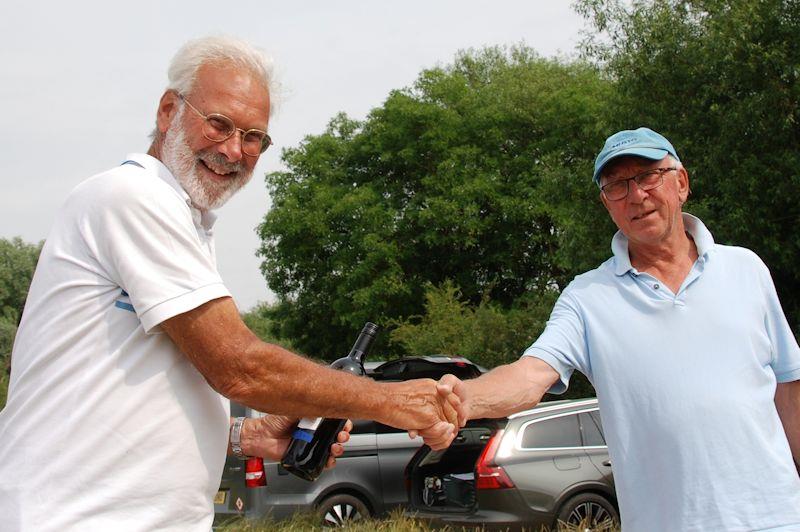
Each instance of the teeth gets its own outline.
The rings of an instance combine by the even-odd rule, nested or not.
[[[218,175],[222,175],[223,176],[232,173],[232,170],[227,171],[221,170],[219,170],[211,165],[209,162],[202,159],[201,160],[206,167],[210,170]]]

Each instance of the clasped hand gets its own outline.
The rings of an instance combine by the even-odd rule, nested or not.
[[[469,417],[469,405],[465,386],[461,380],[451,374],[447,374],[440,379],[436,385],[436,391],[441,407],[444,419],[422,430],[409,430],[409,436],[413,438],[419,435],[423,438],[423,442],[435,450],[447,448],[458,433],[459,428],[465,426],[466,422]]]

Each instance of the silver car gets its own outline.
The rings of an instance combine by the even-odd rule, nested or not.
[[[596,398],[542,403],[534,409],[516,414],[505,420],[474,420],[461,430],[455,442],[446,450],[434,451],[422,446],[406,468],[411,514],[443,524],[509,529],[525,528],[538,530],[542,527],[556,529],[559,521],[572,525],[582,524],[581,530],[608,530],[618,525],[619,518],[610,459],[604,438]]]
[[[262,474],[266,479],[266,487],[247,488],[245,477],[248,464],[233,457],[227,459],[220,488],[215,502],[216,524],[223,523],[227,518],[239,516],[255,517],[270,516],[274,519],[283,519],[298,511],[318,511],[323,523],[329,526],[341,526],[352,520],[382,515],[399,506],[406,506],[408,501],[402,473],[410,460],[423,444],[421,438],[410,439],[407,432],[369,420],[356,420],[344,453],[337,461],[336,468],[326,471],[314,482],[305,481],[288,473],[276,462],[264,462]],[[461,357],[430,356],[399,359],[380,363],[373,362],[367,365],[367,374],[375,380],[396,381],[417,378],[438,378],[449,372],[463,379],[479,376],[484,369]],[[232,415],[257,417],[262,414],[232,403]],[[247,471],[248,476],[258,476],[253,471]]]

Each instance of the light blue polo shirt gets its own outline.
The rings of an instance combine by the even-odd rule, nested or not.
[[[767,267],[753,252],[743,248],[718,245],[700,220],[684,213],[685,227],[696,243],[699,257],[676,295],[650,274],[638,272],[629,262],[627,238],[619,231],[612,240],[613,257],[596,269],[576,277],[559,297],[544,332],[524,354],[542,359],[556,369],[562,378],[550,391],[563,393],[573,370],[584,372],[596,389],[612,462],[624,532],[800,530],[800,482],[774,401],[776,383],[800,380],[800,349],[786,321]]]

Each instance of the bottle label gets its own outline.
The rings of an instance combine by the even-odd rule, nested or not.
[[[298,429],[302,429],[311,431],[315,431],[319,426],[323,419],[324,418],[302,418],[299,422],[297,426]]]
[[[297,429],[292,433],[292,438],[296,440],[301,440],[307,442],[311,442],[313,438],[313,432],[306,430],[301,429]]]

